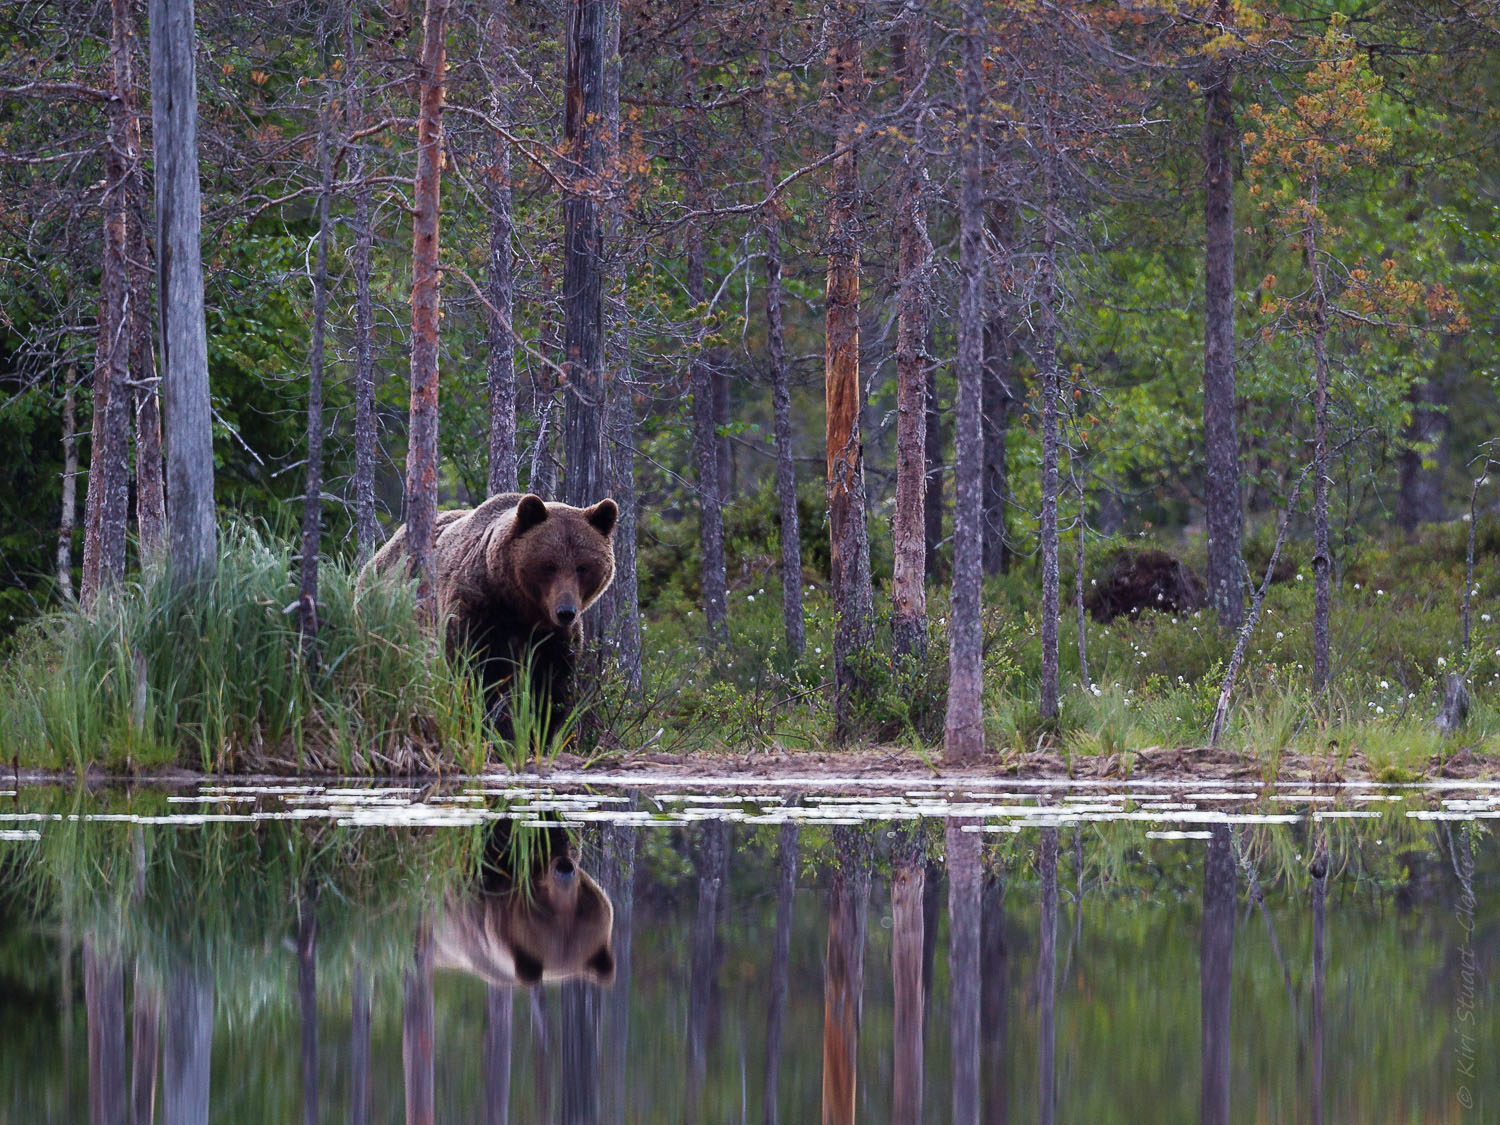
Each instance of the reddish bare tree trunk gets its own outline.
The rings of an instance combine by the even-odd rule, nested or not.
[[[897,222],[898,325],[896,354],[897,376],[897,477],[894,525],[893,596],[893,641],[897,656],[919,662],[927,649],[926,575],[926,477],[927,367],[926,343],[931,321],[929,279],[932,251],[927,229],[926,103],[923,89],[926,77],[928,25],[923,0],[906,0],[893,35],[892,53],[906,103],[908,142],[903,152]]]
[[[417,598],[420,611],[435,622],[436,612],[432,555],[437,505],[437,475],[439,283],[439,221],[443,140],[442,121],[446,58],[446,24],[450,0],[427,0],[422,49],[417,69],[420,86],[417,163],[414,192],[410,424],[405,503],[411,572],[418,580]]]
[[[800,658],[805,648],[805,626],[803,606],[799,516],[797,505],[795,461],[792,441],[791,406],[782,305],[782,272],[779,213],[774,202],[762,214],[765,250],[767,340],[772,386],[774,429],[777,453],[776,484],[779,504],[782,593],[784,630],[788,652],[795,658]],[[771,66],[768,42],[770,21],[766,22],[760,55],[762,80],[767,86],[763,94],[760,128],[760,165],[763,192],[769,197],[776,183],[775,141],[777,133],[769,82]]]
[[[955,418],[955,479],[953,588],[949,623],[950,659],[944,755],[948,764],[962,764],[976,759],[984,751],[981,614],[983,548],[981,495],[983,358],[984,228],[981,134],[981,115],[983,107],[982,47],[983,0],[966,0],[963,24],[963,89],[965,122],[962,143],[962,185],[960,203],[960,283]]]
[[[1240,507],[1238,445],[1235,413],[1233,152],[1238,144],[1232,105],[1232,68],[1228,59],[1220,57],[1211,62],[1204,89],[1205,117],[1202,146],[1205,176],[1205,342],[1203,417],[1206,464],[1205,495],[1207,542],[1206,574],[1209,598],[1223,629],[1236,630],[1244,618],[1244,587],[1241,548],[1242,515]],[[1233,6],[1229,0],[1216,0],[1212,18],[1222,25],[1233,24]]]
[[[313,312],[308,359],[309,375],[306,429],[307,467],[301,542],[300,578],[298,608],[301,649],[304,659],[313,659],[318,631],[318,570],[322,528],[323,418],[324,353],[328,298],[328,251],[330,198],[332,193],[332,166],[330,144],[332,105],[320,112],[319,153],[321,183],[317,210],[319,225],[313,279]]]
[[[855,145],[861,122],[864,79],[860,20],[862,0],[829,0],[825,7],[825,33],[829,48],[826,85],[828,103],[834,117],[836,150],[830,187],[825,319],[825,386],[828,507],[831,542],[831,579],[835,616],[835,738],[849,737],[851,699],[859,686],[853,660],[872,642],[872,598],[860,418],[863,401],[860,373],[859,294],[861,264],[858,216],[858,172]]]
[[[487,180],[490,232],[487,287],[490,306],[487,319],[489,426],[488,491],[492,496],[518,490],[516,423],[516,390],[514,360],[512,239],[513,234],[510,142],[497,132],[491,137],[491,157]],[[494,0],[489,7],[487,30],[488,74],[491,116],[502,123],[509,120],[511,70],[507,54],[509,0]]]

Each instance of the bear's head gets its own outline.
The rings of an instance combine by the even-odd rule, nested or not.
[[[602,986],[612,982],[615,970],[612,942],[613,908],[605,891],[576,864],[570,849],[563,845],[535,857],[530,878],[518,881],[487,871],[486,888],[470,895],[450,895],[433,931],[437,966],[468,971],[492,984],[532,985],[581,977]]]
[[[506,582],[534,606],[539,620],[554,628],[569,628],[611,583],[614,572],[613,534],[619,515],[615,501],[607,498],[587,508],[545,502],[533,494],[527,494],[516,504],[505,532],[491,541],[487,561],[491,579]]]

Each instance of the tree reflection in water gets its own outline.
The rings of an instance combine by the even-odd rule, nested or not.
[[[1200,953],[1201,1033],[1201,1119],[1204,1125],[1227,1125],[1229,1119],[1231,1042],[1231,991],[1237,876],[1228,824],[1215,825],[1206,849]]]
[[[868,831],[860,826],[839,825],[833,828],[833,872],[829,897],[829,915],[825,962],[822,1100],[823,1125],[852,1125],[856,1115],[856,1055],[861,1017],[864,948],[871,875]]]
[[[925,876],[922,842],[920,833],[905,827],[897,831],[892,849],[891,902],[891,966],[893,986],[893,1058],[892,1121],[897,1122],[917,1122],[921,1119],[923,1098],[923,1014],[924,1008],[923,967],[923,904]]]
[[[949,884],[951,1012],[951,1037],[953,1057],[953,1081],[952,1120],[956,1125],[978,1125],[980,1104],[980,1021],[982,997],[980,983],[981,921],[981,837],[977,831],[965,831],[966,825],[978,829],[978,824],[950,817],[946,826],[946,849]]]

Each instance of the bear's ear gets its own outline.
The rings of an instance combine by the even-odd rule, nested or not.
[[[543,973],[543,965],[539,960],[517,946],[513,951],[513,957],[517,979],[524,985],[535,985],[541,981]]]
[[[586,963],[587,970],[593,974],[596,979],[597,983],[607,985],[613,982],[615,970],[615,963],[611,949],[607,945],[601,947]]]
[[[607,537],[611,535],[617,523],[619,512],[616,502],[612,499],[605,499],[586,509],[584,515],[589,524],[602,535]]]
[[[517,505],[514,526],[514,534],[521,534],[545,521],[549,517],[544,500],[534,494],[525,494]]]

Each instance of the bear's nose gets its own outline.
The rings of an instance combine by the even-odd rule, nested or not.
[[[558,860],[554,868],[555,875],[563,880],[569,880],[574,876],[575,870],[575,864],[569,859],[565,857]]]
[[[577,616],[576,608],[571,604],[566,603],[557,607],[555,612],[558,622],[563,625],[570,625]]]

